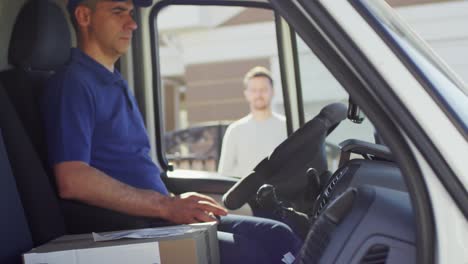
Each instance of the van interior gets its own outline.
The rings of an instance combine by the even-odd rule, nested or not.
[[[329,103],[294,131],[290,128],[289,137],[266,158],[257,165],[251,174],[240,180],[219,175],[172,170],[166,160],[157,150],[157,161],[164,170],[164,180],[171,192],[199,191],[222,200],[226,207],[234,210],[247,206],[249,210],[242,213],[275,218],[295,226],[305,241],[302,251],[303,263],[416,263],[416,221],[404,178],[389,149],[379,140],[372,142],[349,137],[339,144],[339,158],[335,169],[327,162],[326,138],[344,122],[362,122],[353,100]],[[46,164],[47,148],[44,142],[38,99],[48,77],[67,62],[75,38],[62,2],[58,0],[0,1],[0,204],[4,213],[0,224],[1,234],[0,263],[21,263],[21,254],[63,235],[119,230],[128,227],[129,216],[108,210],[61,199],[57,194],[54,178]],[[132,58],[122,58],[120,67],[123,75],[128,77],[129,67],[133,75],[138,75],[139,55]],[[164,121],[156,101],[155,120]],[[141,37],[133,41],[133,49],[142,48]],[[142,107],[143,115],[148,116],[146,108]],[[136,90],[134,94],[145,94]]]

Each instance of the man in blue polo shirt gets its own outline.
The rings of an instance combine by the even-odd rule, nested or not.
[[[211,198],[197,193],[187,193],[177,196],[170,195],[160,177],[160,171],[150,158],[150,145],[143,121],[134,98],[130,93],[126,82],[113,66],[119,57],[128,50],[133,31],[138,27],[132,17],[134,4],[140,6],[152,5],[150,0],[69,0],[68,5],[73,24],[77,32],[78,48],[73,50],[70,62],[50,79],[43,98],[43,115],[46,131],[50,164],[54,172],[60,197],[75,200],[128,215],[180,224],[217,220],[214,216],[220,216],[218,233],[222,263],[281,263],[282,256],[290,251],[295,254],[299,242],[289,227],[276,221],[251,217],[244,217],[228,215],[225,209]]]

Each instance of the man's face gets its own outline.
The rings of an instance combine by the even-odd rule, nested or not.
[[[259,76],[260,77],[255,77],[251,79],[247,82],[247,86],[244,92],[244,94],[252,110],[264,110],[269,108],[270,106],[273,95],[273,88],[270,81],[267,77]]]
[[[106,0],[101,0],[96,5],[95,10],[91,12],[91,19],[88,27],[90,35],[102,51],[107,54],[120,56],[127,51],[131,41],[133,31],[138,27],[132,16],[134,7],[132,0],[129,0],[125,2],[117,2]]]

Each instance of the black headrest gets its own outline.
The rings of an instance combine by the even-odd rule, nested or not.
[[[10,43],[9,52],[9,62],[13,65],[22,69],[28,70],[51,71],[66,63],[70,56],[71,40],[70,32],[66,18],[64,13],[58,5],[50,0],[32,0],[27,2],[18,15],[13,31]]]

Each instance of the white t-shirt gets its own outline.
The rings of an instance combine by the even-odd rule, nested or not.
[[[261,160],[268,156],[279,144],[287,138],[287,133],[285,117],[275,113],[271,117],[265,120],[259,121],[255,120],[251,114],[231,124],[227,129],[223,139],[222,149],[218,168],[218,172],[223,175],[241,178],[247,176]]]

